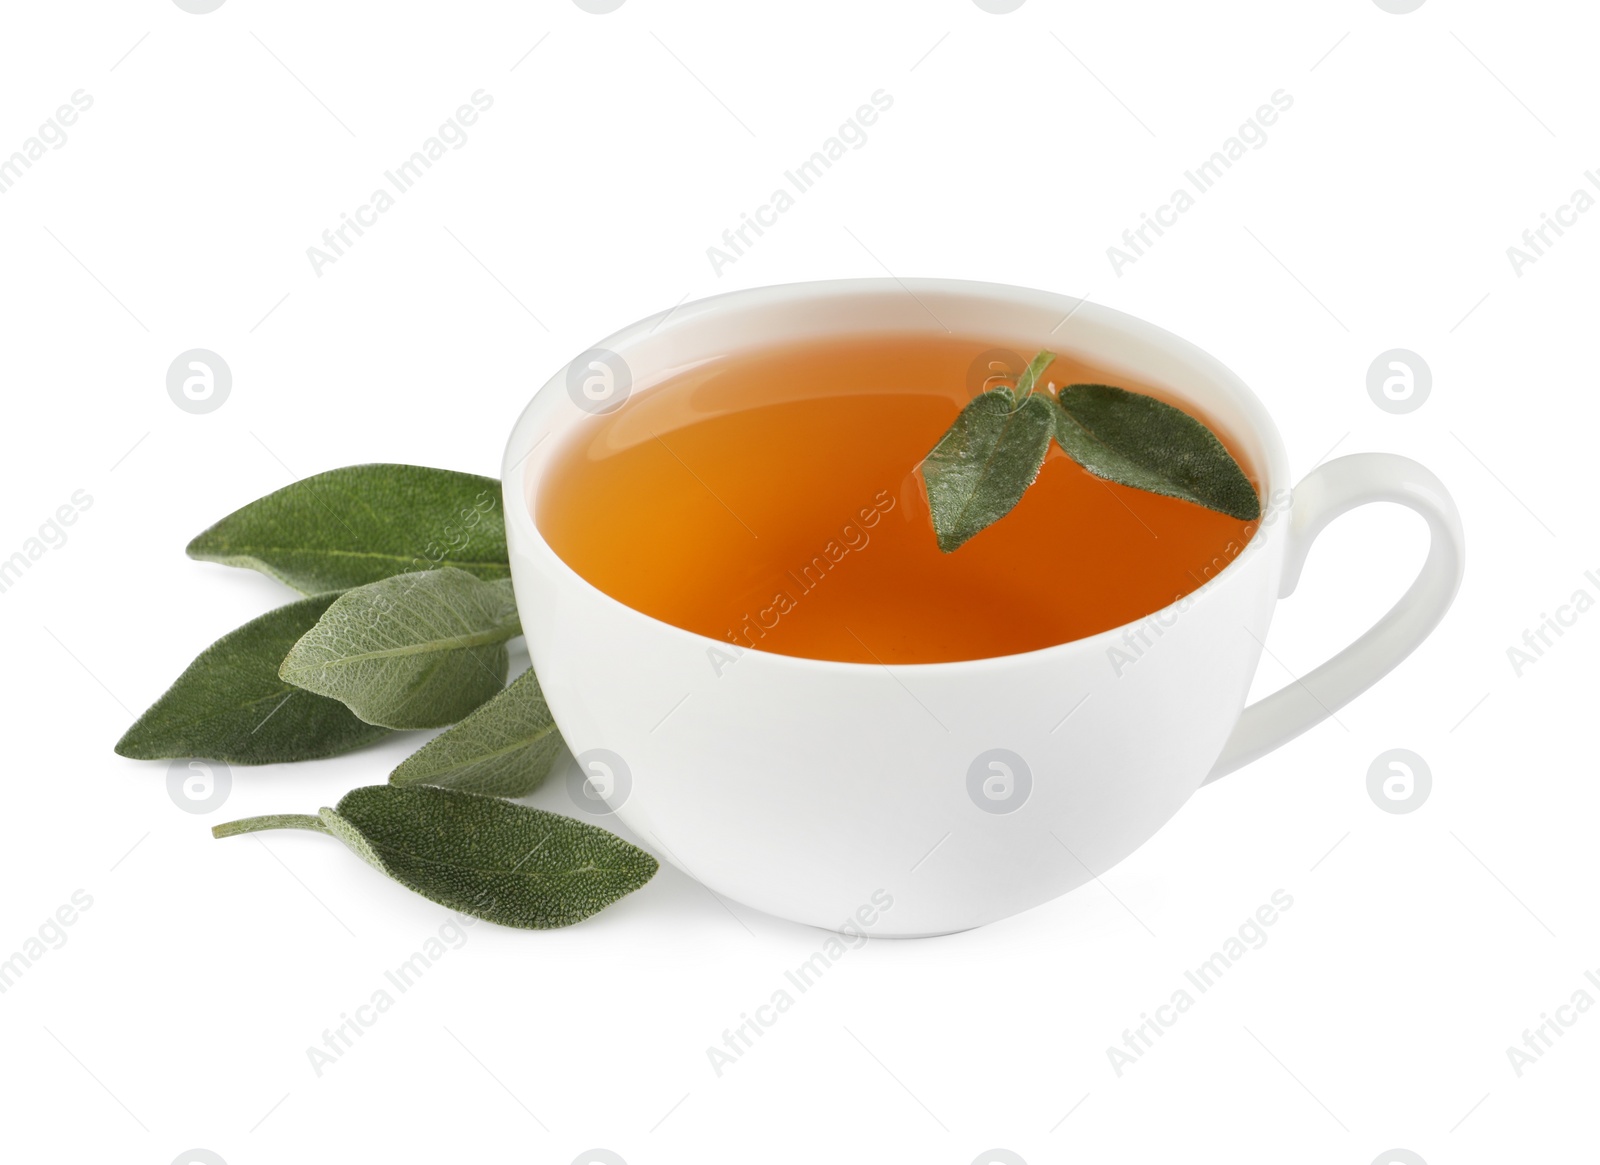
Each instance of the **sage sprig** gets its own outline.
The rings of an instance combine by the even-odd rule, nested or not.
[[[508,926],[539,929],[571,925],[647,883],[659,867],[652,856],[595,825],[498,799],[527,793],[544,780],[565,748],[532,669],[507,688],[508,640],[521,632],[509,574],[498,483],[490,479],[412,466],[371,465],[318,474],[236,511],[190,543],[190,556],[255,568],[314,594],[258,617],[210,645],[116,744],[119,754],[140,759],[199,757],[248,764],[330,757],[402,729],[456,724],[401,764],[388,784],[358,788],[321,812],[249,818],[213,828],[214,836],[298,827],[331,834],[381,872],[434,902]]]
[[[277,815],[246,819],[214,827],[214,837],[283,828],[302,828],[332,834],[380,872],[440,905],[511,927],[546,929],[578,923],[647,883],[659,867],[654,857],[601,828],[577,820],[490,797],[441,788],[380,785],[353,789],[333,809],[323,808],[317,815]]]
[[[280,675],[288,683],[344,702],[363,721],[392,728],[428,728],[449,724],[464,717],[503,688],[510,667],[506,641],[521,632],[510,580],[485,582],[464,571],[447,567],[436,570],[397,575],[344,592],[289,650],[281,662]]]
[[[127,731],[114,748],[119,755],[136,759],[207,758],[233,764],[263,764],[314,759],[346,752],[386,736],[389,729],[363,722],[340,701],[307,691],[279,677],[279,667],[290,648],[317,623],[339,595],[333,593],[301,599],[259,617],[228,633],[201,652],[161,697]]]
[[[1093,475],[1112,482],[1188,501],[1242,520],[1260,517],[1260,500],[1242,468],[1212,432],[1188,413],[1156,398],[1111,386],[1080,384],[1066,386],[1054,395],[1038,386],[1055,355],[1042,350],[1012,386],[990,389],[971,400],[923,461],[921,470],[939,549],[950,553],[1011,512],[1039,475],[1053,437],[1068,456]]]
[[[391,785],[430,785],[502,797],[521,797],[541,786],[565,748],[535,674],[531,667],[509,686],[402,762],[389,776]]]
[[[308,594],[363,585],[392,575],[450,565],[490,580],[510,577],[499,481],[477,475],[403,464],[365,464],[336,469],[306,477],[234,511],[194,538],[186,549],[191,558],[256,569]]]

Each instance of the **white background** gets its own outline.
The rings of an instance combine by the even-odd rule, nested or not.
[[[234,0],[195,16],[166,0],[6,5],[0,40],[0,156],[18,147],[79,88],[94,105],[0,200],[5,440],[0,558],[19,548],[78,489],[94,503],[1,599],[8,794],[0,844],[0,958],[18,948],[79,888],[94,904],[0,1000],[0,1158],[167,1163],[196,1145],[234,1165],[286,1161],[491,1159],[564,1163],[598,1145],[628,1161],[969,1161],[998,1146],[1028,1162],[1186,1160],[1365,1164],[1400,1146],[1429,1163],[1591,1159],[1600,1015],[1590,1011],[1519,1078],[1505,1052],[1600,969],[1594,720],[1600,614],[1587,614],[1518,678],[1505,652],[1600,570],[1593,506],[1595,265],[1600,215],[1585,216],[1519,276],[1505,251],[1600,166],[1589,7],[1434,0],[1403,16],[1364,0],[1155,5],[1032,1],[1004,16],[963,1],[773,4],[630,1],[608,16],[559,0],[441,4]],[[854,950],[720,1078],[705,1054],[827,936],[719,901],[675,870],[581,927],[534,934],[480,925],[320,1078],[305,1054],[448,917],[312,833],[212,842],[208,825],[252,812],[309,812],[385,775],[417,739],[308,765],[236,770],[226,807],[196,816],[168,799],[165,766],[112,755],[123,728],[214,637],[292,596],[267,578],[185,560],[186,539],[237,506],[307,473],[359,461],[410,461],[496,474],[506,432],[535,387],[602,335],[676,302],[742,286],[885,273],[1001,281],[1091,297],[1189,337],[1243,375],[1279,421],[1297,477],[1331,452],[1395,450],[1443,476],[1465,514],[1470,564],[1455,610],[1415,657],[1328,723],[1210,789],[1100,884],[975,933]],[[1422,527],[1410,514],[1373,507],[1329,530],[1272,630],[1258,695],[1317,664],[1382,613],[1422,561]],[[479,88],[495,98],[469,138],[319,278],[305,251]],[[793,211],[719,277],[705,252],[879,88],[894,106]],[[1119,278],[1105,252],[1279,88],[1294,105],[1200,203]],[[1279,888],[1294,898],[1269,936],[1120,1077],[1106,1053]],[[1365,391],[1368,364],[1391,347],[1415,349],[1433,370],[1432,397],[1408,416],[1380,411]],[[190,416],[166,395],[167,365],[195,346],[221,353],[235,380],[223,408]],[[1365,788],[1371,760],[1397,746],[1427,759],[1434,789],[1412,814],[1382,812]],[[562,809],[557,781],[534,803]]]

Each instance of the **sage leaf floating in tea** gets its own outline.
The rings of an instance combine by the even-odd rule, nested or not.
[[[970,401],[921,465],[924,482],[940,550],[950,553],[1011,511],[1037,477],[1055,428],[1054,407],[1046,396],[1028,395],[1019,403],[1010,391],[1004,388],[987,391]]]
[[[448,568],[397,575],[343,592],[281,661],[280,676],[293,685],[340,700],[363,721],[392,728],[430,728],[457,722],[504,688],[510,662],[505,642],[521,632],[510,580],[485,582],[463,570]]]
[[[364,722],[339,701],[299,688],[280,678],[279,667],[286,652],[316,624],[338,596],[332,593],[302,599],[258,617],[217,640],[190,664],[169,689],[130,727],[114,748],[119,755],[136,759],[207,758],[233,764],[264,764],[314,759],[346,752],[388,735],[388,729]]]
[[[516,928],[543,929],[566,926],[585,919],[647,883],[659,868],[654,857],[601,828],[577,820],[490,797],[441,788],[380,785],[353,789],[332,809],[323,808],[317,815],[279,815],[246,819],[214,827],[215,837],[280,828],[304,828],[333,834],[377,870],[429,899],[457,911]]]
[[[195,537],[186,548],[189,557],[259,570],[308,595],[366,584],[396,574],[452,565],[489,580],[510,577],[499,481],[478,475],[404,464],[367,464],[336,469],[306,477],[240,508]]]
[[[402,762],[389,776],[392,786],[429,785],[500,797],[522,797],[543,783],[565,746],[531,667],[501,692]]]
[[[1209,428],[1186,412],[1153,397],[1106,385],[1076,384],[1062,388],[1057,399],[1057,439],[1067,455],[1093,475],[1123,485],[1191,502],[1241,520],[1260,518],[1260,499],[1240,466]]]
[[[1108,481],[1187,501],[1241,520],[1256,520],[1261,514],[1259,498],[1240,465],[1210,429],[1184,411],[1148,395],[1104,385],[1074,384],[1054,395],[1039,389],[1040,378],[1056,357],[1042,350],[1018,378],[1014,388],[994,388],[971,400],[921,464],[923,478],[939,549],[949,553],[1012,511],[1041,471],[1052,435],[1068,457],[1095,476]]]

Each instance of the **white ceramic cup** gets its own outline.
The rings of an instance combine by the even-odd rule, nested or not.
[[[648,848],[718,894],[789,920],[880,935],[923,936],[971,928],[1044,903],[1105,872],[1153,835],[1201,785],[1259,757],[1326,718],[1402,661],[1437,625],[1458,589],[1465,551],[1457,508],[1436,476],[1413,461],[1389,454],[1358,454],[1326,462],[1289,490],[1285,449],[1261,403],[1232,372],[1188,342],[1125,314],[1052,293],[964,281],[872,279],[810,283],[740,291],[681,306],[618,332],[545,384],[514,426],[502,474],[513,581],[531,656],[561,733],[616,815]],[[1197,591],[1136,624],[1044,649],[986,660],[893,666],[814,660],[745,649],[663,623],[610,598],[575,573],[543,539],[532,516],[552,455],[606,391],[640,393],[693,365],[754,347],[890,331],[941,333],[947,330],[1028,354],[1045,346],[1159,388],[1229,434],[1260,484],[1266,512],[1247,549]],[[1277,599],[1292,592],[1313,539],[1339,513],[1373,501],[1399,502],[1426,518],[1432,543],[1413,586],[1373,628],[1320,667],[1246,709],[1244,705]],[[578,386],[591,365],[603,383],[580,407]]]

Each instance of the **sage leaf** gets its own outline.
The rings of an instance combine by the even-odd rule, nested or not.
[[[533,670],[529,669],[493,698],[403,761],[389,776],[391,785],[430,785],[501,797],[521,797],[542,784],[565,748]]]
[[[1241,467],[1210,429],[1186,412],[1153,397],[1106,385],[1076,384],[1061,389],[1056,402],[1056,437],[1065,452],[1090,473],[1112,482],[1171,497],[1182,499],[1242,520],[1256,520],[1261,514],[1259,497]]]
[[[488,580],[510,577],[499,481],[490,478],[447,470],[400,464],[365,464],[326,471],[300,480],[238,509],[194,538],[187,547],[189,557],[259,570],[306,594],[361,586],[395,574],[452,565]]]
[[[447,568],[393,576],[341,593],[282,659],[279,675],[290,684],[342,701],[360,720],[392,728],[429,728],[456,722],[504,688],[510,662],[505,642],[521,632],[510,580],[486,582],[460,569]]]
[[[389,730],[363,722],[339,701],[301,689],[279,678],[279,664],[290,647],[315,625],[338,596],[332,593],[301,599],[256,618],[217,640],[193,661],[166,692],[131,726],[114,748],[119,755],[136,759],[207,758],[233,764],[262,764],[315,759],[349,751],[387,735]]]
[[[1012,510],[1039,473],[1055,428],[1055,407],[1047,396],[1033,393],[1018,403],[1009,390],[997,387],[972,399],[921,464],[924,482],[940,551],[951,552]]]
[[[376,869],[423,896],[446,907],[507,926],[531,929],[559,928],[581,921],[647,883],[659,867],[654,857],[605,830],[571,818],[485,796],[437,787],[379,785],[352,789],[333,809],[323,808],[318,815],[279,815],[247,819],[214,827],[216,837],[280,828],[303,828],[333,834]]]

